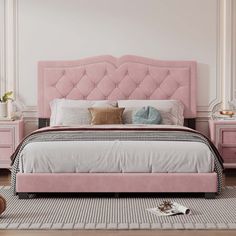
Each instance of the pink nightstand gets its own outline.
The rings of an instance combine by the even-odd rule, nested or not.
[[[236,120],[209,120],[210,136],[212,141],[218,149],[224,160],[224,167],[227,168],[236,168]]]
[[[21,120],[17,120],[15,121],[0,121],[0,168],[10,168],[10,162],[11,164],[10,157],[11,155],[14,151],[19,143],[23,138],[23,121]]]

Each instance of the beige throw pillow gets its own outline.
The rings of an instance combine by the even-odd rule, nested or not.
[[[123,112],[125,108],[96,108],[92,107],[87,109],[90,111],[92,117],[91,122],[92,125],[111,124],[122,124],[122,118]]]

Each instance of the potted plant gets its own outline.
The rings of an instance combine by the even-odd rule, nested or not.
[[[12,99],[13,92],[11,91],[6,92],[1,98],[0,96],[0,117],[7,117],[7,103],[9,100],[13,100]]]

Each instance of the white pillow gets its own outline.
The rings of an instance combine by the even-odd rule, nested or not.
[[[65,126],[82,125],[86,125],[91,124],[91,115],[88,109],[88,108],[69,107],[68,107],[62,107],[61,110],[62,111],[61,116],[61,125]]]
[[[90,106],[91,106],[91,101],[83,100],[78,100],[60,99],[55,99],[50,102],[51,113],[50,122],[50,126],[53,126],[60,125],[60,122],[59,122],[62,111],[61,112],[62,107],[75,107],[86,108]]]
[[[160,111],[162,116],[162,124],[171,125],[169,124],[183,126],[184,122],[184,115],[183,117],[184,110],[184,106],[180,101],[174,100],[118,100],[118,106],[121,107],[125,107],[125,110],[123,114],[123,122],[127,124],[128,123],[132,123],[132,113],[138,109],[145,106],[150,106],[154,107]]]
[[[97,107],[113,107],[117,106],[117,102],[116,101],[104,100],[99,100],[95,101],[91,100],[80,100],[60,99],[55,99],[50,103],[51,113],[50,122],[50,126],[53,126],[62,125],[63,121],[63,113],[62,108],[65,109],[66,107],[79,108],[77,109],[82,108]],[[70,114],[70,118],[71,116],[73,114]]]

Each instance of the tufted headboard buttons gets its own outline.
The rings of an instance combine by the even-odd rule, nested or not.
[[[112,100],[135,99],[172,99],[179,100],[184,104],[185,108],[184,112],[185,118],[192,118],[196,117],[196,61],[162,61],[141,57],[128,55],[118,58],[107,56],[101,56],[83,59],[75,61],[49,61],[39,62],[38,71],[38,114],[40,118],[50,118],[50,101],[56,98],[80,99],[87,100],[104,100],[108,99]]]

